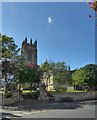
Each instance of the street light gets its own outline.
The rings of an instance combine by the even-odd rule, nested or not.
[[[2,93],[2,109],[4,106],[4,97],[3,93],[4,91],[4,87],[3,86],[1,87]]]
[[[22,91],[23,91],[23,87],[21,87],[20,90],[20,100],[23,100]]]
[[[37,88],[37,91],[39,91],[39,88]]]
[[[39,88],[37,88],[37,95],[39,96],[40,95]]]

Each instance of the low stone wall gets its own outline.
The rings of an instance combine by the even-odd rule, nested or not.
[[[88,91],[90,92],[53,92],[52,94],[56,102],[57,101],[62,101],[62,98],[65,102],[65,98],[67,101],[71,100],[69,101],[80,101],[89,100],[93,100],[97,99],[97,92],[92,92]]]
[[[9,98],[5,98],[4,101],[4,105],[8,105],[13,104],[20,101],[20,98],[19,91],[13,91],[12,95],[13,96]]]

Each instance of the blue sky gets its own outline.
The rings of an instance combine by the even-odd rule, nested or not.
[[[85,2],[79,3],[81,2],[67,2],[61,3],[57,2],[53,3],[39,3],[31,2],[25,3],[21,2],[13,3],[9,2],[11,3],[2,3],[2,34],[5,34],[14,38],[16,44],[20,47],[24,38],[27,36],[28,38],[28,43],[32,37],[33,43],[36,38],[38,42],[38,64],[44,63],[46,59],[51,60],[56,62],[61,61],[63,61],[67,63],[67,65],[70,65],[71,69],[74,69],[82,67],[87,64],[94,63],[95,63],[95,15],[94,11],[91,10]],[[91,14],[91,18],[88,17],[88,14]]]

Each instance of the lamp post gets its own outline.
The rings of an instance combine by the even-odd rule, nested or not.
[[[2,89],[2,108],[4,108],[4,93],[3,95],[4,91],[4,87],[2,85],[1,91]]]
[[[23,87],[21,87],[20,92],[20,96],[21,100],[23,100],[22,91],[23,91]]]
[[[37,93],[39,93],[39,88],[37,88]]]
[[[39,88],[38,86],[37,91],[37,100],[39,96],[40,95]]]

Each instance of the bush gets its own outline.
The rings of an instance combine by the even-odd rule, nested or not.
[[[67,87],[60,87],[60,92],[66,92],[67,91]]]

